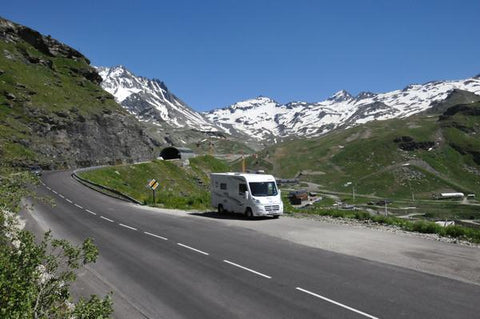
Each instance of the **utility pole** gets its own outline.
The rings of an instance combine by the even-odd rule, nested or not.
[[[214,156],[214,144],[212,140],[210,138],[209,145],[209,152],[212,157]]]
[[[245,173],[246,169],[245,156],[243,150],[241,152],[242,156],[241,154],[241,164],[242,172]]]

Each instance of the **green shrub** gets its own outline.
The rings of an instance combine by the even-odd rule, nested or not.
[[[382,224],[388,224],[392,225],[394,223],[392,217],[387,216],[383,215],[376,215],[372,216],[372,221]]]
[[[28,186],[37,182],[31,174],[0,166],[0,318],[108,318],[113,310],[110,295],[102,299],[94,295],[88,300],[82,299],[75,304],[71,303],[69,287],[76,278],[76,271],[85,264],[95,262],[99,252],[90,239],[85,240],[81,246],[73,246],[65,240],[53,239],[48,232],[40,243],[36,244],[34,235],[27,231],[17,231],[14,226],[15,220],[12,215],[20,209],[20,199],[25,196],[35,196]]]
[[[424,221],[415,221],[412,225],[412,231],[416,232],[425,233],[439,233],[439,230],[441,227],[432,222]]]
[[[69,289],[71,284],[76,278],[75,271],[81,266],[95,261],[98,255],[98,250],[88,238],[83,244],[77,247],[73,246],[65,240],[52,239],[50,233],[46,233],[41,244],[36,244],[34,236],[30,232],[22,231],[16,234],[10,229],[13,238],[18,244],[18,249],[9,243],[3,242],[0,246],[0,318],[68,318],[75,314],[77,318],[108,318],[113,311],[110,295],[103,299],[93,296],[88,301],[81,299],[77,305],[73,304],[71,308],[66,304],[71,302]]]
[[[363,211],[355,211],[355,218],[359,220],[369,220],[371,219],[371,215],[367,212]]]
[[[446,235],[454,238],[458,238],[464,236],[465,234],[465,228],[461,226],[453,225],[445,227],[445,231]]]
[[[480,229],[465,228],[465,232],[464,236],[470,241],[476,243],[480,243]]]

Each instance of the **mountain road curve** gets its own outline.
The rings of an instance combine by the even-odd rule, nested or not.
[[[38,233],[51,229],[54,236],[78,243],[88,237],[93,238],[101,253],[96,263],[79,272],[79,281],[75,285],[75,292],[84,294],[113,292],[114,318],[478,318],[480,287],[478,283],[444,277],[409,268],[307,245],[259,231],[263,227],[283,220],[239,220],[251,226],[245,227],[236,224],[233,216],[231,221],[187,214],[164,213],[155,209],[146,208],[109,197],[88,188],[71,178],[71,171],[46,172],[36,190],[38,194],[53,197],[55,206],[38,200],[30,200],[31,204],[22,214],[28,229]]]

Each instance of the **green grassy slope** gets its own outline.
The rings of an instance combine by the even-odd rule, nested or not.
[[[224,155],[233,154],[251,154],[255,151],[249,147],[241,142],[230,139],[204,139],[194,143],[187,146],[196,152],[194,153],[201,154],[226,154]]]
[[[89,65],[89,60],[75,50],[35,31],[0,18],[0,156],[4,164],[26,166],[36,163],[48,166],[54,163],[61,166],[90,161],[89,156],[93,163],[106,162],[115,158],[124,158],[128,155],[126,150],[120,149],[122,142],[113,138],[108,138],[108,134],[121,133],[125,136],[138,137],[137,144],[142,146],[146,144],[142,138],[141,127],[119,105],[114,102],[113,97],[99,86],[101,79],[94,69]],[[110,150],[101,149],[105,144],[109,144]],[[139,149],[138,153],[147,152]],[[122,144],[132,143],[127,141]]]
[[[156,161],[133,165],[123,165],[103,168],[84,172],[79,175],[84,178],[98,184],[117,190],[138,200],[147,204],[153,204],[153,193],[146,186],[151,179],[156,179],[160,185],[156,191],[156,204],[167,208],[204,209],[209,208],[210,199],[209,188],[209,173],[214,172],[223,172],[228,171],[228,167],[225,163],[210,156],[201,156],[190,159],[190,165],[182,168],[181,161]]]
[[[429,199],[434,192],[457,191],[480,194],[480,139],[478,138],[480,118],[477,113],[480,108],[479,102],[462,107],[456,112],[450,107],[444,116],[432,115],[420,115],[405,119],[399,119],[372,122],[346,130],[332,132],[320,138],[307,140],[295,140],[274,146],[261,152],[257,165],[278,176],[286,178],[299,177],[303,180],[315,182],[330,190],[347,193],[352,191],[344,186],[347,182],[353,182],[358,193],[377,197],[410,198],[413,192],[418,198]]]

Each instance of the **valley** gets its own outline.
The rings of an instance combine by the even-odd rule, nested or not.
[[[33,253],[51,249],[37,247],[28,230],[40,237],[51,228],[53,238],[65,238],[85,249],[84,237],[91,237],[100,250],[98,263],[75,271],[67,279],[81,278],[74,297],[96,292],[107,297],[90,299],[93,311],[111,311],[108,291],[113,291],[115,318],[166,318],[289,317],[441,317],[473,317],[478,311],[474,298],[478,295],[478,248],[480,232],[480,75],[458,80],[433,81],[383,93],[363,92],[353,95],[342,89],[324,101],[280,103],[264,95],[200,113],[168,89],[164,81],[137,75],[124,66],[94,66],[80,51],[30,28],[0,17],[0,229],[0,271],[23,270],[23,253],[10,240],[13,234],[31,245]],[[211,207],[210,173],[243,171],[273,175],[278,183],[286,213],[280,219],[252,218],[222,212],[221,206]],[[25,260],[37,262],[17,278],[31,278],[33,294],[41,291],[42,264],[51,259],[26,256]],[[52,307],[72,318],[71,296],[61,282],[62,301]],[[15,295],[9,289],[18,288],[19,297],[24,293],[20,284],[9,286],[6,279],[0,280],[0,299]],[[37,311],[27,297],[11,298],[30,311]],[[187,157],[167,158],[166,148],[182,151]],[[291,197],[297,191],[309,198],[292,205]],[[148,184],[154,178],[159,184],[153,193]],[[249,193],[236,188],[237,195],[248,197]],[[18,220],[20,226],[6,227]]]
[[[474,197],[465,203],[439,202],[432,201],[432,196],[446,192],[462,192],[466,194],[480,194],[478,148],[479,119],[480,81],[478,77],[456,81],[435,81],[419,85],[411,85],[402,90],[382,94],[362,93],[355,97],[343,90],[325,101],[316,103],[298,102],[281,105],[266,97],[240,102],[229,107],[205,113],[196,112],[170,91],[164,82],[135,75],[123,66],[92,68],[81,54],[32,30],[28,31],[36,41],[32,47],[21,30],[29,30],[4,21],[4,54],[0,65],[4,90],[1,121],[2,157],[9,163],[22,167],[38,164],[45,168],[67,168],[154,160],[165,146],[188,147],[197,154],[216,157],[222,170],[240,171],[243,156],[248,170],[262,170],[284,179],[298,178],[300,189],[304,183],[315,183],[319,192],[337,194],[341,202],[371,210],[369,203],[384,199],[394,201],[389,210],[396,214],[412,214],[432,219],[479,220]],[[175,198],[176,194],[182,195],[167,207],[208,207],[208,174],[213,170],[195,168],[193,159],[192,166],[174,173],[178,166],[160,162],[136,166],[112,168],[105,176],[93,177],[98,182],[135,196],[139,202],[149,203],[148,193],[144,195],[143,186],[147,175],[164,175],[170,185],[162,185],[171,192],[162,198]],[[136,181],[128,180],[135,172],[139,174]],[[292,114],[303,123],[292,121]],[[406,206],[416,208],[405,213]],[[347,196],[354,190],[357,196]]]

